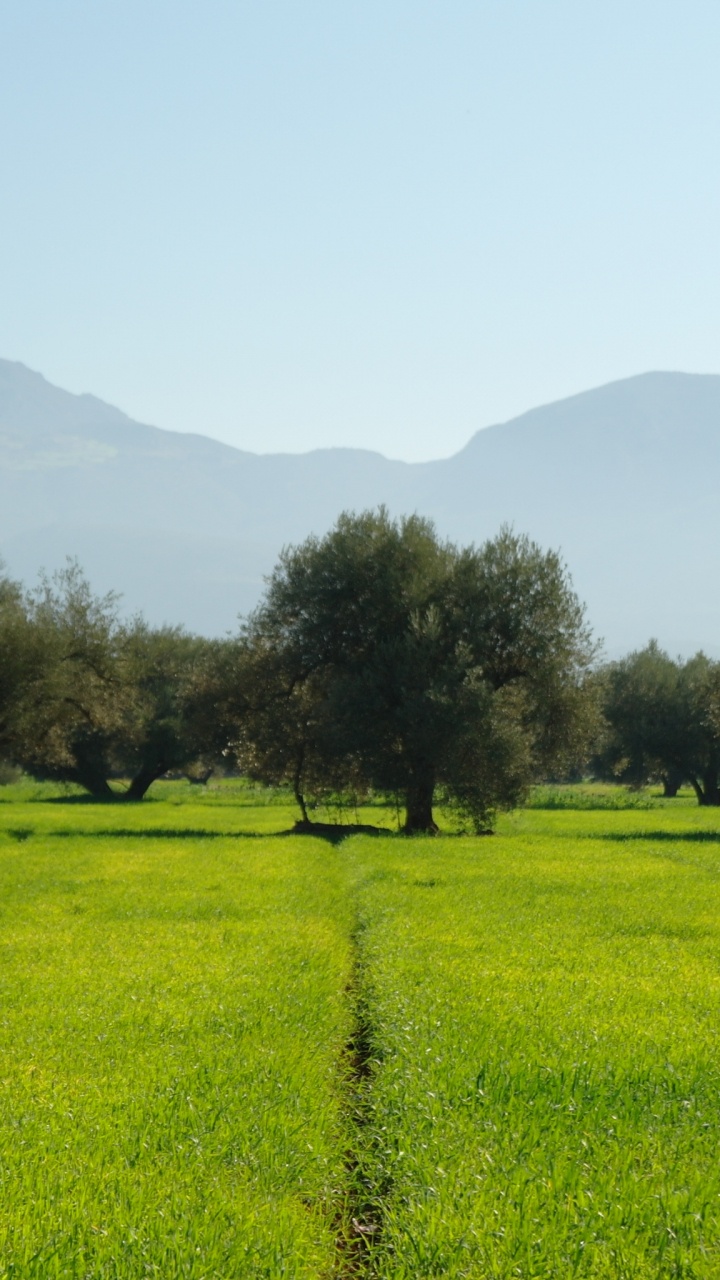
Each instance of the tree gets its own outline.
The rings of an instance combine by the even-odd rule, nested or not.
[[[600,769],[635,787],[656,780],[662,780],[666,796],[676,795],[682,781],[690,781],[700,805],[720,805],[720,664],[699,653],[686,662],[674,661],[652,640],[646,648],[608,666],[602,674],[603,707],[607,728],[599,756]]]
[[[182,768],[215,749],[215,737],[206,708],[210,661],[219,644],[189,635],[179,628],[152,628],[141,618],[121,621],[116,595],[95,596],[77,563],[72,563],[25,598],[26,623],[40,657],[26,683],[14,723],[13,758],[34,775],[79,784],[97,799],[142,800],[152,782],[170,770]],[[126,790],[113,789],[110,779],[130,778]]]
[[[263,695],[249,708],[243,732],[244,754],[259,769],[292,779],[303,812],[305,783],[361,785],[405,796],[405,831],[437,831],[432,808],[439,789],[470,816],[477,829],[487,829],[495,809],[515,804],[535,772],[574,748],[583,705],[583,679],[593,653],[581,610],[559,558],[507,530],[478,550],[440,542],[431,523],[415,516],[394,522],[382,508],[379,512],[341,516],[331,534],[285,551],[270,581],[264,602],[250,619],[243,638],[250,658],[268,677],[255,683]],[[268,749],[272,747],[275,763],[268,769]]]
[[[308,672],[298,680],[288,661],[288,654],[275,647],[259,642],[246,646],[236,673],[242,693],[236,701],[237,727],[231,737],[232,751],[245,774],[266,784],[291,786],[304,823],[309,823],[307,796],[315,801],[333,791],[347,790],[357,778],[352,779],[348,759],[334,759],[331,744],[332,730],[326,674],[323,670]]]
[[[683,665],[680,672],[679,689],[685,729],[683,773],[694,789],[698,803],[702,806],[720,806],[720,726],[717,719],[717,702],[720,679],[720,663],[714,662],[700,652]]]
[[[708,698],[707,711],[709,724],[715,734],[720,735],[720,662],[715,662],[709,674],[708,685]]]
[[[153,629],[141,619],[137,619],[122,629],[119,642],[121,678],[126,692],[126,711],[121,729],[111,746],[110,759],[114,770],[131,779],[125,797],[130,800],[141,800],[152,783],[171,770],[186,768],[200,759],[215,756],[213,734],[207,718],[200,715],[211,658],[218,650],[219,644],[186,633],[182,628],[166,627]]]
[[[29,688],[36,679],[43,666],[43,655],[39,637],[30,623],[21,587],[3,575],[0,563],[0,759],[13,757],[15,749],[19,718],[23,701]]]
[[[190,781],[205,781],[216,766],[227,767],[236,763],[230,743],[242,722],[246,705],[244,659],[244,646],[239,640],[226,639],[198,640],[192,660],[187,666],[182,686],[182,716],[185,736],[194,753],[182,767]]]
[[[655,640],[651,640],[645,649],[633,652],[623,659],[609,664],[600,674],[601,695],[606,728],[596,763],[599,774],[627,783],[632,787],[641,787],[650,782],[661,781],[666,796],[675,796],[686,774],[689,741],[687,711],[681,695],[681,667],[660,648]]]
[[[77,563],[69,563],[66,569],[42,581],[39,588],[24,598],[28,620],[43,658],[25,691],[15,730],[14,759],[36,776],[78,783],[97,798],[113,798],[108,779],[112,771],[113,750],[122,731],[130,706],[129,692],[121,673],[120,636],[116,595],[95,598]]]

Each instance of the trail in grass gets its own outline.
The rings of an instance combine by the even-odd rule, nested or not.
[[[366,1140],[374,1062],[373,1031],[366,987],[366,978],[362,943],[363,923],[357,919],[352,932],[352,969],[346,992],[351,1018],[351,1033],[343,1052],[341,1066],[345,1082],[350,1141],[346,1154],[347,1192],[343,1208],[338,1217],[338,1273],[341,1280],[369,1275],[372,1256],[380,1241],[382,1229],[381,1214],[381,1197],[363,1167],[362,1153]]]

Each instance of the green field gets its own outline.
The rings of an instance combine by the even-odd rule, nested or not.
[[[0,789],[0,1279],[27,1280],[231,1280],[256,1277],[509,1278],[720,1277],[720,815],[684,797],[667,802],[600,789],[538,790],[530,808],[504,818],[494,837],[353,837],[335,845],[316,838],[279,835],[295,818],[282,796],[230,784],[207,789],[163,782],[141,806],[99,805],[31,783]],[[392,827],[395,814],[368,809],[360,819]]]

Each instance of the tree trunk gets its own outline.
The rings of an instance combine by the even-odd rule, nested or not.
[[[682,776],[679,771],[673,768],[669,768],[666,774],[662,775],[663,791],[664,798],[675,798],[677,795],[683,780]]]
[[[113,799],[117,798],[116,793],[111,789],[107,780],[102,774],[91,772],[84,770],[78,770],[76,774],[76,780],[94,799],[103,800]]]
[[[718,768],[710,768],[703,773],[701,779],[694,777],[690,779],[700,806],[720,807],[720,774]]]
[[[310,822],[306,806],[303,795],[299,788],[297,782],[294,787],[294,795],[302,815],[302,822],[309,825]]]
[[[302,779],[304,763],[305,749],[303,744],[300,749],[296,764],[293,780],[293,790],[296,801],[301,811],[303,824],[304,823],[309,825],[310,822],[302,790]]]
[[[405,834],[421,834],[434,835],[438,833],[439,829],[433,818],[433,812],[434,782],[428,779],[419,779],[412,782],[408,787],[406,793],[406,818],[404,828]]]
[[[168,771],[165,763],[151,767],[141,768],[132,780],[127,790],[124,794],[123,799],[133,801],[139,801],[143,799],[152,783],[161,777]]]
[[[82,777],[78,776],[78,782],[86,791],[90,791],[93,800],[115,800],[115,793],[109,784],[108,778]]]
[[[720,782],[717,768],[710,768],[703,773],[702,786],[703,799],[699,802],[706,806],[720,806]]]

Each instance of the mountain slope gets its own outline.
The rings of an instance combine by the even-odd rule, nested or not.
[[[720,536],[720,376],[648,373],[536,409],[510,422],[480,431],[455,457],[422,465],[394,462],[368,450],[332,449],[297,455],[254,455],[203,437],[164,431],[140,424],[92,396],[71,396],[21,365],[0,361],[0,548],[12,572],[31,581],[40,565],[56,568],[68,553],[78,556],[98,589],[121,589],[129,609],[142,608],[153,621],[183,621],[194,629],[216,634],[234,627],[237,614],[251,609],[282,545],[326,530],[341,510],[386,504],[394,513],[418,511],[435,519],[441,534],[466,542],[490,537],[504,521],[547,545],[561,548],[593,623],[613,653],[643,642],[653,633],[672,650],[720,649],[720,606],[716,601]]]

